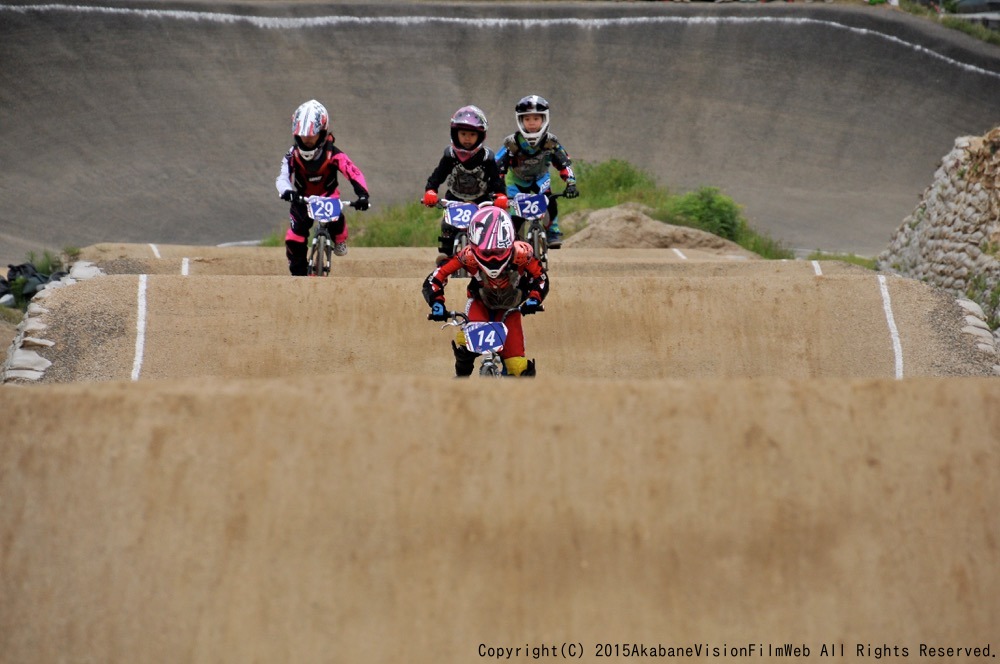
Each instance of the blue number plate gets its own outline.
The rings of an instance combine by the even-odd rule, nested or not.
[[[471,221],[472,217],[477,210],[477,206],[473,204],[460,204],[458,205],[452,205],[447,208],[445,214],[446,222],[451,226],[461,230],[467,229]]]
[[[535,219],[540,217],[547,212],[547,197],[543,194],[540,193],[536,194],[518,194],[515,199],[519,216],[529,219]]]
[[[339,198],[331,198],[314,196],[309,198],[309,207],[312,218],[318,221],[327,222],[335,220],[339,218],[342,210],[342,205]]]
[[[473,322],[466,325],[465,332],[467,349],[476,353],[483,353],[501,349],[506,340],[507,328],[504,323],[496,322]]]

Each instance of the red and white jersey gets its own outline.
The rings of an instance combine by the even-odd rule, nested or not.
[[[514,242],[513,256],[507,268],[495,278],[491,278],[481,269],[472,252],[471,247],[467,247],[446,261],[426,278],[423,289],[424,296],[429,304],[436,300],[443,301],[445,287],[450,276],[464,268],[471,278],[468,291],[468,297],[481,299],[489,309],[505,309],[515,307],[528,297],[543,301],[548,291],[549,285],[546,271],[540,262],[534,257],[532,247],[527,243],[519,240]]]

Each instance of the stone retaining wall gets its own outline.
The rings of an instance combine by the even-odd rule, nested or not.
[[[924,192],[920,203],[897,230],[887,249],[877,257],[877,269],[896,273],[947,289],[957,296],[966,297],[980,305],[990,329],[996,331],[1000,323],[1000,188],[1000,126],[981,137],[961,137],[956,139],[954,149],[944,157],[932,183]]]

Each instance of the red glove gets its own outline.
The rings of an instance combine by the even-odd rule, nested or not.
[[[432,190],[427,190],[424,195],[422,201],[423,205],[430,207],[432,207],[437,204],[438,200],[438,195],[436,191]]]
[[[495,194],[493,202],[494,206],[501,208],[506,211],[508,209],[509,203],[508,197],[504,194]]]

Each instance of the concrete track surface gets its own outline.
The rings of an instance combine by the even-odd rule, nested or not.
[[[957,136],[984,133],[995,125],[1000,104],[1000,61],[995,47],[893,9],[837,5],[669,3],[482,3],[166,2],[109,0],[105,10],[22,2],[0,5],[0,161],[6,194],[0,210],[0,264],[23,261],[26,251],[118,241],[175,244],[214,244],[265,237],[286,215],[273,186],[280,158],[290,143],[289,116],[298,103],[316,96],[330,107],[338,143],[368,175],[376,206],[416,199],[448,140],[447,118],[461,105],[477,102],[492,120],[488,143],[493,146],[514,129],[513,104],[524,94],[541,93],[553,103],[552,128],[575,158],[595,162],[619,157],[653,173],[661,184],[677,190],[716,185],[744,206],[751,223],[797,248],[878,253],[915,204]]]
[[[724,648],[796,642],[817,657],[823,644],[906,647],[915,655],[921,643],[997,647],[1000,527],[1000,387],[960,330],[961,312],[951,299],[918,282],[888,277],[884,288],[901,347],[901,379],[878,275],[838,263],[742,261],[693,251],[568,249],[553,254],[548,311],[525,320],[530,355],[539,359],[536,380],[453,380],[447,333],[426,319],[418,284],[434,258],[432,249],[352,249],[328,280],[285,277],[279,249],[157,246],[100,244],[83,252],[116,273],[58,290],[44,300],[53,363],[42,386],[0,386],[5,416],[0,478],[0,661],[480,662],[480,647],[577,647],[593,662],[600,644]],[[139,284],[145,279],[144,346],[136,382]],[[461,304],[461,284],[451,282],[449,303]]]

